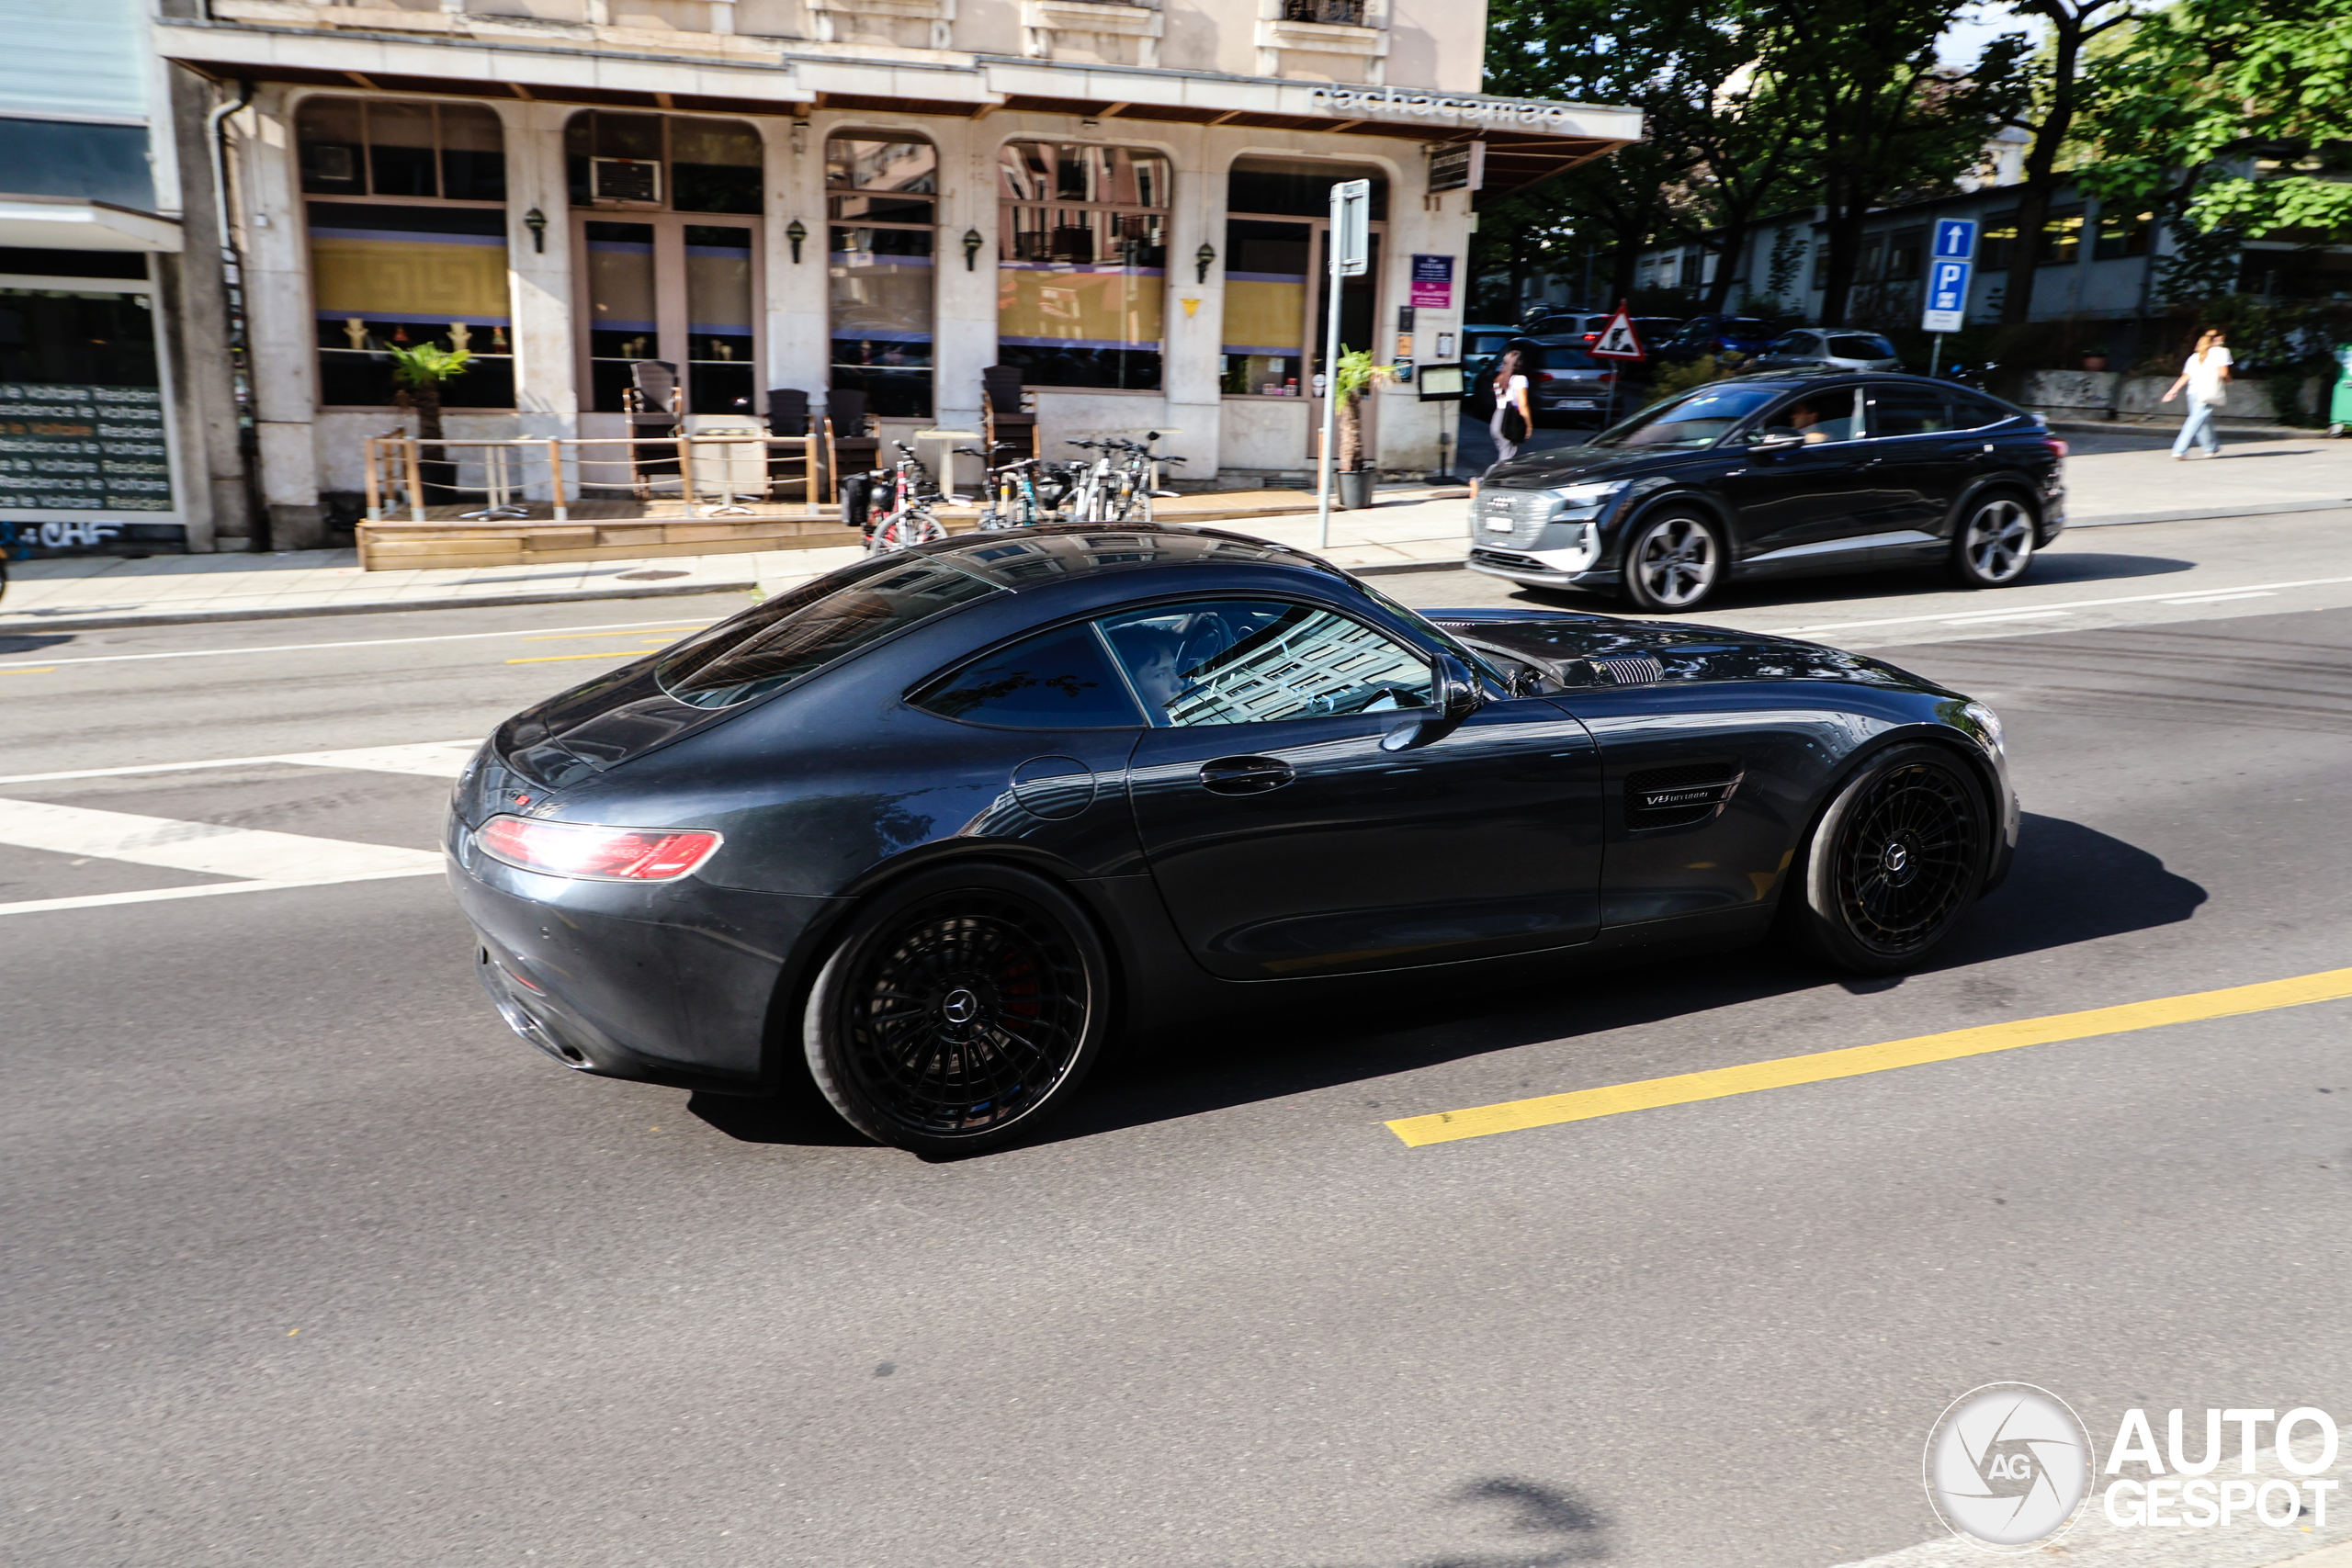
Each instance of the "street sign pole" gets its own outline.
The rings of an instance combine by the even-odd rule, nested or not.
[[[1977,225],[1973,220],[1947,220],[1937,221],[1932,254],[1928,266],[1922,329],[1931,333],[1931,349],[1928,373],[1932,378],[1940,376],[1940,340],[1946,333],[1960,331],[1965,326]]]
[[[1317,484],[1317,548],[1328,548],[1331,503],[1336,468],[1336,421],[1342,277],[1363,275],[1368,268],[1370,181],[1359,180],[1335,183],[1329,196],[1329,225],[1326,239],[1329,265],[1326,349],[1323,360],[1324,398]]]

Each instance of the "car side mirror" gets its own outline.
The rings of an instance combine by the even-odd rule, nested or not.
[[[1751,436],[1748,441],[1749,450],[1757,452],[1775,452],[1802,446],[1804,442],[1801,435],[1792,433],[1767,432]]]
[[[1486,703],[1484,690],[1476,676],[1464,661],[1453,654],[1440,653],[1433,662],[1433,689],[1434,705],[1442,721],[1457,724],[1468,717]]]

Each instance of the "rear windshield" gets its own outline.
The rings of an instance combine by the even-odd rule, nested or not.
[[[1894,349],[1884,337],[1862,334],[1832,335],[1828,340],[1828,352],[1833,356],[1842,358],[1892,358],[1896,356]]]
[[[862,647],[1002,589],[940,558],[885,557],[854,567],[845,586],[842,573],[823,578],[724,623],[676,650],[656,669],[663,692],[681,703],[706,708],[728,707],[779,689]]]
[[[1709,446],[1744,418],[1774,400],[1784,389],[1778,387],[1718,383],[1702,388],[1676,400],[1651,408],[1593,438],[1589,446],[1600,447],[1648,448],[1658,447],[1691,449]]]
[[[1574,343],[1548,339],[1540,341],[1542,353],[1540,367],[1556,370],[1598,368],[1598,362],[1586,352],[1580,342]]]

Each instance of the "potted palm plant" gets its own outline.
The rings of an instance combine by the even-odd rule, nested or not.
[[[465,372],[472,356],[469,349],[444,349],[429,342],[413,347],[385,346],[393,362],[392,376],[397,389],[394,405],[416,413],[416,439],[422,444],[418,461],[425,495],[419,499],[429,502],[435,492],[454,499],[456,491],[456,464],[447,459],[446,449],[436,444],[444,435],[442,386]]]
[[[1344,509],[1369,508],[1377,470],[1366,461],[1363,448],[1362,398],[1366,389],[1390,380],[1394,367],[1375,364],[1369,351],[1350,351],[1343,344],[1335,367],[1330,392],[1338,400],[1335,412],[1338,430],[1337,502]]]

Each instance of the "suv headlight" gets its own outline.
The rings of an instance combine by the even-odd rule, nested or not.
[[[1626,488],[1628,481],[1618,480],[1606,482],[1576,484],[1556,488],[1551,492],[1573,511],[1596,508]]]

